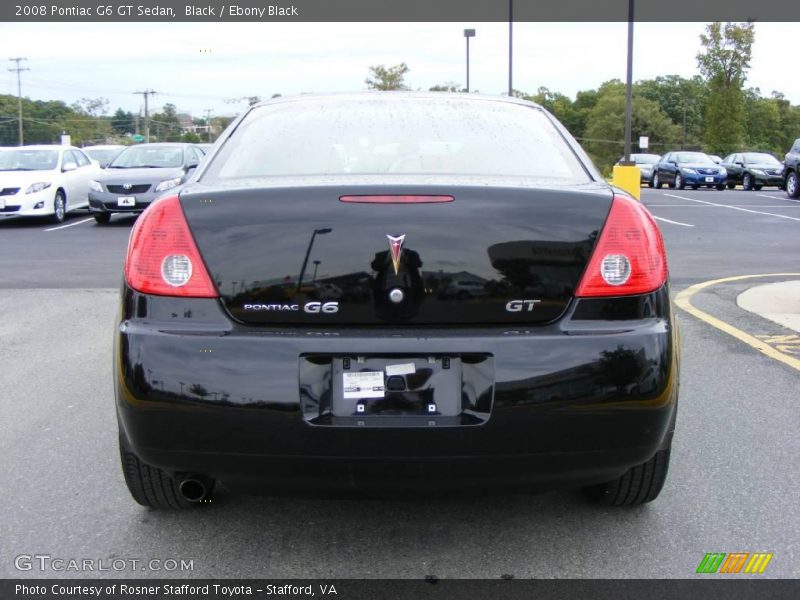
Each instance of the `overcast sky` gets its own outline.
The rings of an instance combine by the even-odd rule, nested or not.
[[[168,102],[199,117],[209,108],[217,115],[236,114],[244,107],[243,96],[362,90],[371,65],[406,62],[411,69],[405,80],[415,90],[450,81],[465,84],[465,26],[478,30],[471,42],[471,87],[486,93],[504,93],[507,89],[508,24],[504,23],[111,23],[60,23],[16,24],[2,23],[0,37],[9,56],[27,56],[30,70],[23,73],[23,95],[33,99],[57,99],[71,103],[83,97],[108,97],[112,113],[117,107],[138,112],[142,97],[131,93],[148,87],[160,93],[152,100],[156,109]],[[541,86],[572,96],[612,78],[625,79],[626,39],[627,23],[517,23],[514,27],[514,88],[531,93]],[[704,23],[638,23],[635,32],[634,81],[674,73],[688,78],[698,73],[695,60]],[[748,86],[759,87],[764,95],[778,89],[794,104],[800,104],[800,80],[786,63],[787,50],[797,44],[797,23],[758,23]],[[16,75],[3,69],[0,79],[0,93],[17,94]]]

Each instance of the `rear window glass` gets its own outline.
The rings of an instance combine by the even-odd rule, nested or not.
[[[327,98],[283,102],[255,108],[242,122],[214,158],[202,179],[217,180],[290,176],[353,174],[443,174],[529,177],[584,182],[590,178],[575,155],[545,114],[537,108],[503,102],[453,98]]]

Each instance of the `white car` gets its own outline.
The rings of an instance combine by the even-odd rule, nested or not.
[[[49,145],[33,145],[4,149],[0,154],[0,219],[28,216],[35,217],[49,217],[56,222],[62,222],[70,210],[88,207],[89,180],[96,178],[101,169],[83,151],[71,146]]]

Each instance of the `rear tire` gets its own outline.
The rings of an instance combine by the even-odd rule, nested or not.
[[[180,481],[158,468],[149,465],[141,461],[134,453],[127,449],[121,434],[119,444],[122,469],[125,481],[129,491],[134,500],[142,506],[165,509],[184,509],[193,508],[210,498],[213,490],[214,480],[211,480],[207,488],[207,492],[200,502],[190,502],[183,497],[179,490]]]
[[[97,224],[102,225],[108,224],[110,222],[111,214],[109,213],[94,213],[93,216]]]
[[[651,459],[640,465],[634,466],[618,479],[591,487],[586,489],[586,493],[592,501],[605,506],[635,506],[652,501],[659,495],[667,476],[670,457],[670,446],[665,449],[658,451]]]
[[[54,198],[53,205],[54,212],[50,219],[55,223],[63,223],[65,219],[67,210],[66,205],[66,198],[64,194],[61,190],[58,190]]]
[[[761,184],[755,184],[754,183],[753,188],[756,191],[760,191],[763,187],[763,185]]]
[[[728,189],[734,189],[736,186],[736,184],[730,182],[726,184]]]
[[[745,173],[743,176],[742,185],[743,185],[743,189],[747,191],[751,191],[753,188],[753,184],[752,177],[749,173]]]

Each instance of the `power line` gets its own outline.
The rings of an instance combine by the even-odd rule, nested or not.
[[[8,60],[17,63],[15,68],[8,69],[8,71],[13,72],[15,71],[17,75],[18,99],[18,109],[19,131],[19,145],[23,146],[23,119],[22,106],[21,83],[21,72],[31,70],[27,68],[20,67],[21,61],[27,61],[27,58],[23,57],[15,57]]]

